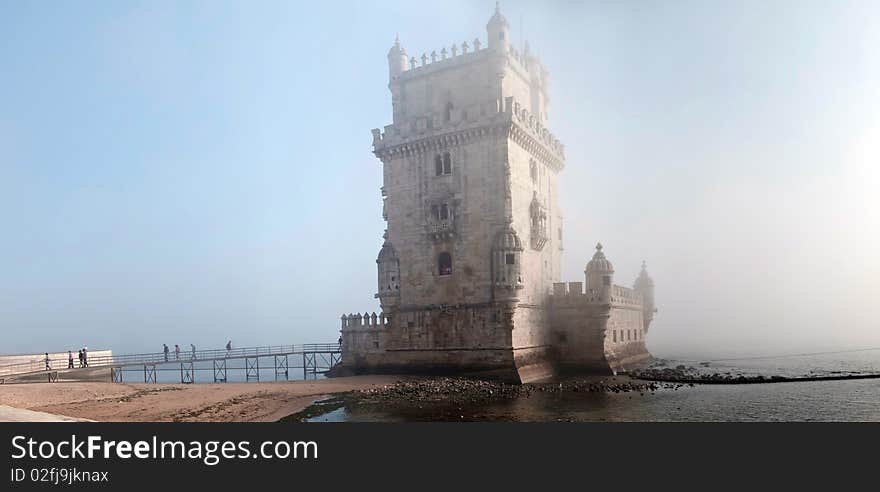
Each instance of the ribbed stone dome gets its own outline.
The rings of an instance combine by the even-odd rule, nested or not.
[[[596,252],[586,266],[586,272],[602,272],[613,273],[614,271],[613,266],[609,260],[607,260],[603,252],[601,243],[598,243],[596,247]]]
[[[396,251],[392,244],[388,241],[386,241],[381,248],[377,258],[377,263],[381,263],[387,261],[396,261],[398,258]]]
[[[523,250],[522,242],[513,228],[509,224],[497,234],[493,245],[493,249],[498,250],[519,251]]]

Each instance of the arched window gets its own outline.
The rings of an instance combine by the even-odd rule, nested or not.
[[[442,170],[444,175],[452,174],[451,160],[451,156],[449,152],[446,152],[443,157],[443,166]]]
[[[443,160],[440,154],[435,155],[435,176],[439,176],[443,174]]]
[[[446,104],[445,113],[445,121],[447,122],[451,121],[453,106],[451,102],[450,102]]]
[[[440,276],[446,276],[452,274],[452,259],[451,255],[447,252],[443,252],[438,255],[438,272]]]

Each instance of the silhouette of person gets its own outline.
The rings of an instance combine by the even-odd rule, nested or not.
[[[44,358],[45,366],[45,370],[49,370],[51,369],[50,362],[49,354],[47,353],[45,353],[45,360]]]
[[[229,340],[226,345],[227,357],[228,357],[230,352],[232,348],[232,345],[231,340]]]
[[[74,361],[72,351],[69,350],[68,353],[68,369],[73,369],[74,367]]]
[[[168,362],[169,358],[169,349],[167,345],[168,344],[163,344],[163,348],[164,358],[165,362]]]
[[[178,344],[175,344],[175,359],[178,360],[180,359],[180,348]]]
[[[191,343],[190,345],[191,347],[191,359],[196,359],[196,349],[195,345]]]

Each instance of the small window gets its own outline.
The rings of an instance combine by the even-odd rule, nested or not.
[[[447,252],[443,252],[438,255],[438,272],[440,276],[447,276],[452,274],[452,259],[451,255]]]
[[[443,163],[442,158],[440,154],[435,155],[435,176],[439,176],[443,174]]]
[[[512,253],[507,253],[506,256],[506,261],[505,261],[507,265],[514,265],[515,263],[515,255]]]
[[[613,342],[617,343],[617,334],[616,330],[614,330],[612,331],[613,337]]]
[[[445,121],[447,122],[451,121],[453,106],[451,102],[450,102],[446,104],[445,113]]]
[[[443,203],[440,208],[439,219],[442,220],[448,220],[449,218],[449,212],[447,204]]]
[[[603,285],[606,286],[610,286],[611,284],[611,277],[609,276],[603,276]]]
[[[449,152],[446,152],[443,156],[442,174],[447,175],[452,174],[451,160],[451,156]]]
[[[432,205],[431,210],[431,218],[439,220],[440,216],[440,209],[438,205]]]

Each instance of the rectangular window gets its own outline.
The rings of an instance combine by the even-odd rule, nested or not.
[[[442,204],[440,208],[440,212],[439,219],[442,220],[447,220],[449,217],[448,208],[447,204]]]
[[[514,265],[515,263],[515,256],[513,253],[510,253],[506,254],[506,264],[509,265]]]
[[[612,331],[613,337],[613,342],[617,343],[617,334],[616,330],[614,330]]]

